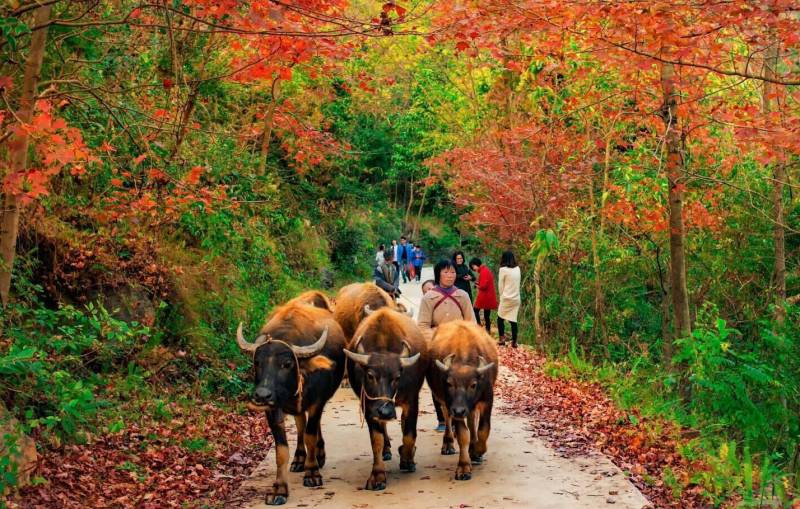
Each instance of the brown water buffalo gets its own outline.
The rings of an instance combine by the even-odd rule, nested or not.
[[[369,429],[373,453],[373,464],[372,471],[366,483],[366,490],[381,490],[386,487],[385,460],[391,459],[390,444],[386,429],[386,423],[396,417],[396,405],[402,409],[402,419],[403,445],[399,447],[400,469],[409,472],[415,471],[414,459],[420,391],[428,365],[427,344],[418,328],[411,318],[395,310],[384,307],[373,312],[359,324],[349,348],[344,350],[347,357],[347,368],[353,390],[360,399],[360,405]]]
[[[296,302],[309,304],[313,306],[333,312],[333,306],[328,296],[321,291],[317,290],[310,290],[304,292],[287,302],[287,304]]]
[[[237,342],[240,348],[253,356],[255,380],[251,405],[265,411],[276,446],[277,470],[276,480],[265,498],[268,505],[285,504],[288,496],[287,478],[289,467],[289,452],[284,423],[284,413],[294,415],[298,433],[298,445],[291,464],[291,471],[305,471],[303,484],[309,487],[322,486],[322,479],[319,470],[325,463],[325,446],[320,424],[324,406],[338,388],[344,372],[344,334],[330,311],[302,302],[294,301],[281,306],[271,316],[252,344],[244,338],[241,323],[237,332]]]
[[[390,295],[373,283],[354,283],[341,288],[335,298],[335,304],[334,316],[344,332],[349,342],[362,320],[371,312],[383,307],[406,311],[404,307],[399,307]]]
[[[454,454],[453,426],[459,443],[460,454],[455,480],[469,480],[471,476],[471,461],[479,465],[487,449],[487,441],[490,431],[494,387],[498,370],[498,356],[495,343],[482,327],[462,320],[443,324],[438,327],[429,346],[430,363],[427,375],[428,383],[435,397],[441,404],[445,414],[446,426],[441,453]]]

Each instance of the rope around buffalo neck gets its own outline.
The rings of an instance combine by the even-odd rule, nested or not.
[[[362,386],[361,390],[359,411],[360,417],[360,424],[362,429],[366,420],[365,413],[365,400],[369,400],[374,401],[378,400],[389,401],[394,402],[397,392],[396,389],[392,397],[383,396],[379,396],[373,397],[367,394],[365,387],[365,385],[362,380]]]

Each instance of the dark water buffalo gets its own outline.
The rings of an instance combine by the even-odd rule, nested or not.
[[[393,309],[384,307],[373,312],[363,320],[357,329],[349,349],[344,350],[347,357],[347,368],[352,388],[361,401],[361,408],[369,428],[373,454],[373,464],[372,471],[366,483],[366,490],[383,490],[386,485],[384,460],[391,459],[390,444],[386,429],[387,422],[395,418],[397,405],[402,409],[402,420],[403,444],[399,449],[401,470],[409,472],[415,471],[414,459],[420,391],[428,365],[427,346],[421,333],[411,318]]]
[[[265,411],[276,445],[277,471],[276,479],[266,497],[266,503],[270,505],[284,504],[288,496],[287,478],[289,467],[289,453],[284,422],[284,413],[294,415],[298,433],[298,444],[290,470],[297,472],[305,470],[304,485],[309,487],[322,486],[322,479],[319,470],[325,463],[325,447],[320,422],[324,407],[339,386],[344,372],[344,334],[330,311],[299,301],[290,301],[273,313],[252,344],[243,337],[241,323],[237,332],[237,342],[241,349],[253,355],[255,382],[252,398],[252,405]]]
[[[454,454],[453,427],[459,443],[460,455],[455,480],[469,480],[471,476],[471,462],[480,463],[487,449],[487,440],[490,432],[494,385],[497,377],[498,359],[495,343],[481,326],[463,321],[447,322],[438,327],[429,346],[430,363],[427,375],[427,379],[435,398],[442,404],[446,420],[446,427],[441,454]]]

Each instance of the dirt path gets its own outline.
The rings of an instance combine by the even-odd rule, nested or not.
[[[560,457],[539,438],[532,437],[525,419],[504,413],[505,402],[501,398],[496,401],[488,452],[482,465],[474,466],[472,481],[457,481],[453,479],[458,456],[440,456],[442,434],[434,430],[436,422],[427,385],[423,390],[416,459],[418,470],[414,473],[399,472],[397,453],[387,465],[387,489],[380,492],[365,491],[363,487],[371,469],[371,448],[367,429],[361,426],[357,399],[350,389],[340,389],[326,409],[322,424],[327,444],[327,463],[322,472],[325,484],[320,488],[302,487],[302,473],[290,473],[290,496],[286,508],[309,507],[342,508],[404,508],[412,504],[416,508],[470,507],[475,508],[592,508],[608,506],[627,508],[640,508],[647,505],[646,499],[606,457],[597,455],[568,459]],[[275,454],[271,450],[269,455],[243,485],[235,499],[247,501],[242,506],[250,508],[264,508],[263,496],[275,477]],[[403,295],[417,305],[420,297],[419,284],[403,284]],[[395,423],[389,430],[395,452],[401,438],[400,426]],[[500,377],[514,377],[509,371],[501,368]],[[290,432],[290,447],[293,452],[295,433]],[[429,277],[431,271],[427,267],[422,276]]]

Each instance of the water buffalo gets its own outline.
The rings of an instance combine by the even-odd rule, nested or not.
[[[456,321],[443,324],[438,327],[429,346],[429,354],[431,361],[426,378],[434,396],[441,404],[445,414],[446,428],[441,452],[446,455],[455,453],[453,434],[454,426],[459,445],[460,454],[455,480],[469,480],[471,476],[471,462],[479,464],[487,450],[487,440],[490,432],[493,401],[493,392],[498,370],[498,357],[495,343],[481,326],[464,321]]]
[[[402,419],[403,445],[399,447],[400,469],[409,472],[415,471],[414,459],[420,391],[428,365],[427,344],[418,328],[411,318],[393,309],[384,307],[373,312],[363,320],[357,329],[350,347],[344,351],[347,358],[347,368],[353,390],[360,399],[361,409],[369,428],[373,453],[373,464],[372,471],[366,483],[366,490],[383,490],[386,485],[384,461],[391,459],[390,444],[386,429],[387,422],[396,418],[396,405],[402,409]]]
[[[407,309],[396,304],[390,295],[373,283],[355,283],[342,287],[335,298],[336,305],[334,312],[334,316],[342,328],[348,341],[352,339],[355,332],[362,320],[371,312],[383,307],[405,311]]]
[[[298,443],[290,469],[295,472],[305,470],[303,484],[309,487],[322,486],[322,479],[319,470],[325,463],[325,447],[320,424],[324,406],[337,390],[344,372],[344,334],[330,311],[303,302],[291,301],[275,310],[252,344],[244,338],[241,323],[237,332],[237,342],[240,348],[253,356],[255,379],[251,406],[265,411],[276,446],[277,470],[276,480],[265,498],[268,505],[284,505],[288,496],[287,478],[289,466],[289,452],[284,423],[284,413],[294,415],[298,433]]]
[[[328,296],[318,290],[310,290],[304,292],[287,302],[287,304],[296,302],[309,304],[316,307],[332,312],[334,308]]]

